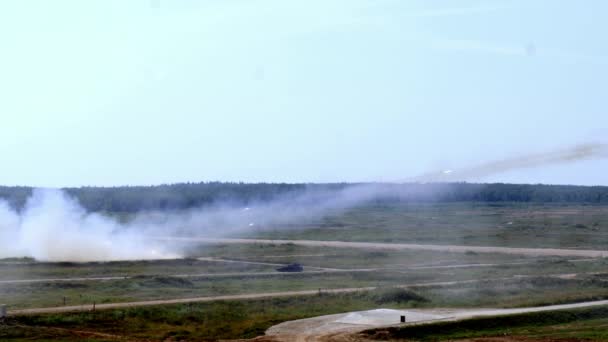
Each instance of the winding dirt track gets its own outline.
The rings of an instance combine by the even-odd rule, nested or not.
[[[538,256],[558,256],[595,258],[608,257],[608,251],[602,250],[565,249],[547,248],[530,248],[508,247],[480,246],[446,245],[411,244],[397,243],[363,242],[331,241],[303,240],[279,240],[257,239],[217,238],[191,237],[163,237],[158,239],[173,241],[186,241],[219,244],[291,244],[304,246],[341,248],[381,249],[388,250],[423,250],[443,252],[466,253],[466,252],[487,253],[498,253],[515,255]]]
[[[285,297],[291,296],[312,295],[318,294],[320,290],[305,290],[303,291],[290,291],[233,295],[187,298],[160,300],[156,300],[132,302],[108,303],[104,304],[68,306],[26,309],[14,310],[8,311],[8,315],[24,315],[50,313],[58,313],[100,310],[134,307],[173,304],[191,303],[198,302],[207,302],[229,300],[240,300]],[[323,293],[343,293],[372,290],[376,287],[364,287],[362,288],[350,288],[330,289],[322,290]]]
[[[338,241],[290,240],[236,239],[184,237],[169,237],[161,239],[176,241],[188,241],[209,243],[230,244],[284,244],[291,243],[296,245],[322,247],[397,250],[427,250],[431,251],[463,253],[471,251],[478,253],[497,253],[532,256],[560,256],[593,258],[608,257],[608,251],[544,248],[522,248],[475,246],[409,244],[395,243],[352,242]],[[308,295],[318,294],[319,290],[306,290],[302,291],[292,291],[246,294],[145,301],[117,303],[25,309],[8,311],[8,315],[20,315],[85,311],[133,307],[184,303],[255,299]],[[531,308],[507,309],[492,309],[469,311],[460,314],[456,313],[448,319],[463,319],[483,315],[500,315],[587,307],[601,305],[608,305],[608,300]],[[316,335],[296,334],[296,341],[354,341],[349,336],[334,332],[329,332]],[[478,282],[478,279],[460,281],[412,284],[405,285],[401,287],[449,285]],[[323,290],[323,293],[343,293],[372,290],[376,287],[364,287],[362,288],[344,288]],[[267,341],[295,341],[291,335],[291,340],[273,339]],[[102,277],[86,280],[104,280]],[[486,280],[512,279],[511,278],[485,279]],[[368,329],[370,326],[364,326],[360,330]],[[318,272],[325,272],[333,270],[321,270]],[[356,327],[349,334],[360,328]],[[111,279],[123,277],[107,277]]]
[[[372,272],[378,269],[330,269],[308,270],[300,272],[279,272],[275,271],[249,272],[211,273],[189,274],[149,275],[149,277],[153,277],[157,276],[161,277],[180,278],[199,278],[203,279],[216,278],[260,277],[283,277],[296,276],[304,274],[322,274],[345,273]],[[103,276],[101,277],[84,277],[62,278],[41,278],[0,280],[0,285],[5,284],[47,283],[60,282],[73,282],[96,281],[106,281],[130,279],[136,278],[141,276]]]
[[[416,265],[388,264],[384,267],[343,269],[305,266],[303,272],[286,272],[270,271],[248,272],[193,273],[183,274],[118,275],[104,276],[78,277],[56,278],[42,278],[14,279],[0,280],[0,285],[36,283],[101,281],[122,280],[144,276],[154,277],[197,278],[203,279],[214,278],[262,277],[283,277],[296,276],[304,274],[323,274],[346,273],[372,272],[386,270],[403,273],[408,270],[475,268],[479,268],[503,266],[528,265],[536,263],[536,261],[524,261],[520,262],[488,263],[453,264],[451,265],[426,265],[428,264]],[[283,266],[286,264],[273,264],[215,258],[199,258],[199,260],[205,260],[223,262],[241,263],[250,264],[252,263],[259,264]],[[566,261],[576,263],[594,261],[598,259],[571,259]],[[561,274],[559,277],[576,276],[577,273]]]
[[[7,315],[26,315],[50,313],[80,312],[85,311],[101,310],[158,305],[221,301],[272,298],[309,295],[316,295],[320,293],[350,293],[354,292],[375,290],[378,287],[360,287],[356,288],[345,288],[325,289],[290,291],[259,293],[228,295],[218,296],[198,297],[143,301],[110,303],[52,307],[9,310]],[[469,284],[484,281],[500,281],[513,279],[532,278],[536,276],[530,275],[516,275],[516,276],[493,278],[432,282],[407,284],[395,286],[401,288],[443,286],[447,286],[461,284]],[[559,278],[564,277],[564,274],[556,274],[547,276]]]
[[[96,304],[95,306],[91,304],[83,305],[65,306],[38,308],[11,310],[7,311],[9,315],[24,315],[50,313],[76,312],[98,310],[122,308],[159,305],[217,301],[230,300],[240,300],[270,298],[309,295],[315,295],[319,294],[319,289],[314,290],[288,291],[277,292],[259,293],[217,296],[199,297],[158,300]],[[402,288],[428,286],[445,286],[449,285],[473,283],[481,281],[477,279],[470,280],[450,281],[440,282],[416,283],[398,286]],[[376,287],[360,287],[358,288],[349,288],[321,289],[321,293],[349,293],[361,291],[367,291],[376,289]],[[514,277],[486,279],[484,280],[502,280],[513,279]]]

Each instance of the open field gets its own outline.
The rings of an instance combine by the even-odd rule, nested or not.
[[[191,274],[202,273],[254,272],[260,272],[274,270],[274,267],[267,265],[261,265],[230,263],[222,263],[193,259],[180,260],[131,261],[103,262],[79,263],[62,262],[54,263],[24,262],[0,262],[0,282],[12,280],[27,279],[68,278],[91,277],[120,277],[154,275]]]
[[[93,336],[98,340],[163,340],[169,337],[194,340],[222,338],[228,339],[254,337],[262,334],[267,328],[280,322],[314,316],[379,308],[430,310],[439,307],[454,307],[452,311],[468,313],[454,302],[429,298],[420,293],[397,289],[378,289],[380,290],[333,294],[328,293],[306,296],[292,296],[281,298],[269,298],[265,299],[179,304],[134,308],[129,308],[71,313],[18,316],[10,318],[0,330],[0,337],[4,340],[18,341],[25,339],[58,336],[70,340],[79,340],[84,332]],[[486,297],[482,300],[473,300],[471,309],[475,311],[481,304],[492,302],[487,294],[477,298]],[[605,319],[605,311],[581,318]],[[550,322],[554,324],[573,323],[573,319]],[[509,330],[512,326],[507,323],[499,331]],[[477,289],[491,288],[493,284],[484,284]],[[486,330],[487,336],[496,335],[496,331]],[[368,332],[371,337],[387,333]],[[510,300],[507,295],[492,300]],[[555,284],[555,294],[559,292],[558,287],[562,284]],[[578,322],[582,324],[590,324],[594,327],[595,322]],[[541,321],[535,325],[540,327],[547,322]],[[486,336],[482,334],[475,334],[471,336]],[[29,330],[25,327],[36,327]]]
[[[240,0],[0,0],[0,164],[0,342],[378,342],[382,341],[535,342],[608,342],[608,43],[608,0],[582,2],[539,0],[336,0],[332,1]]]
[[[167,241],[185,241],[211,243],[254,244],[293,244],[303,246],[315,246],[329,248],[354,248],[372,250],[404,250],[427,251],[462,253],[472,252],[473,253],[493,253],[508,254],[528,256],[549,256],[603,258],[608,257],[608,251],[600,250],[579,249],[569,248],[532,248],[488,246],[449,245],[433,244],[408,244],[402,243],[368,242],[336,241],[330,240],[280,240],[258,239],[214,238],[198,237],[168,237],[160,239]]]
[[[373,206],[350,210],[304,227],[289,227],[281,231],[266,228],[240,237],[306,239],[312,241],[262,241],[235,244],[233,240],[200,241],[174,240],[185,247],[187,259],[78,263],[42,263],[27,259],[0,259],[0,301],[8,305],[10,318],[0,330],[0,339],[13,341],[60,338],[68,340],[202,340],[251,338],[263,334],[266,329],[283,321],[344,312],[379,308],[406,309],[518,308],[608,299],[608,259],[586,251],[593,249],[605,254],[601,241],[608,232],[608,207],[593,206],[485,205],[452,204],[398,205],[394,207]],[[330,240],[381,243],[381,248],[360,244],[333,247],[314,241]],[[283,273],[275,270],[278,266],[295,262],[304,265],[304,273]],[[603,318],[595,317],[580,323],[583,330],[601,324]],[[422,244],[424,248],[387,248],[385,243]],[[509,248],[508,252],[492,249],[477,250],[472,246]],[[446,247],[456,243],[463,247],[458,249]],[[524,252],[512,248],[527,248]],[[543,247],[543,253],[534,252]]]
[[[343,288],[411,285],[428,283],[545,276],[576,278],[575,274],[580,274],[581,279],[592,274],[604,272],[607,262],[603,259],[541,258],[499,254],[447,253],[424,251],[363,251],[356,249],[337,249],[322,258],[317,256],[321,248],[310,248],[291,245],[219,245],[201,247],[200,256],[208,259],[202,261],[195,259],[113,263],[88,263],[32,263],[24,265],[9,264],[13,274],[11,280],[0,281],[0,292],[11,309],[19,309],[52,306],[96,304],[244,294]],[[299,262],[306,266],[303,273],[288,273],[276,272],[271,264],[277,263],[276,256],[281,256],[282,263]],[[24,277],[15,279],[15,269],[20,269]],[[57,278],[37,278],[43,275],[51,275]],[[92,278],[81,278],[89,272]]]
[[[145,339],[162,340],[168,337],[195,339],[238,338],[251,338],[263,334],[267,328],[282,321],[338,312],[370,308],[379,305],[408,305],[407,302],[401,302],[388,298],[382,298],[382,293],[363,292],[347,294],[323,294],[319,296],[296,296],[281,298],[272,298],[260,300],[223,301],[204,303],[183,304],[138,308],[130,308],[92,312],[30,316],[19,316],[11,318],[8,327],[0,331],[0,339],[17,341],[26,337],[43,338],[56,333],[44,329],[24,331],[20,326],[54,327],[68,330],[62,332],[62,338],[79,339],[68,331],[73,330],[94,331],[100,333],[124,336],[130,339]],[[105,338],[99,340],[115,340]]]
[[[295,225],[290,229],[268,227],[269,231],[259,231],[239,235],[245,237],[277,239],[323,240],[371,242],[379,242],[513,247],[603,249],[608,245],[608,207],[603,205],[506,203],[434,203],[432,204],[406,204],[369,206],[335,213],[317,221],[304,225]]]

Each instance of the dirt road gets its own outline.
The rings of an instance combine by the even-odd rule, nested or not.
[[[187,298],[131,302],[111,303],[91,305],[64,306],[13,310],[9,310],[7,315],[22,315],[48,313],[54,313],[73,312],[99,310],[121,308],[147,306],[173,304],[191,303],[198,302],[206,302],[228,300],[237,300],[256,299],[308,295],[315,295],[319,293],[319,289],[315,290],[291,291],[233,295],[202,297]],[[376,287],[364,287],[362,288],[351,288],[325,289],[321,291],[324,293],[343,293],[372,290]]]
[[[260,265],[278,267],[286,266],[286,263],[273,263],[253,261],[221,258],[213,257],[201,257],[197,260],[216,262],[232,263],[245,264]],[[344,269],[328,268],[309,266],[305,266],[305,269],[312,269],[328,271],[344,271]]]
[[[133,307],[159,305],[217,301],[228,300],[240,300],[270,298],[307,295],[315,295],[319,294],[319,289],[313,290],[289,291],[261,293],[201,297],[155,300],[132,302],[109,303],[92,305],[93,304],[82,305],[39,308],[12,310],[7,311],[9,315],[22,315],[48,313],[74,312],[98,310]],[[421,283],[415,283],[397,286],[402,288],[426,286],[445,286],[449,285],[473,283],[481,281],[477,279],[469,280]],[[360,287],[358,288],[349,288],[321,289],[321,293],[349,293],[361,291],[367,291],[376,289],[376,287]],[[502,280],[511,279],[514,277],[504,278],[486,279],[483,281],[492,280]]]
[[[372,272],[379,270],[370,268],[371,269],[325,269],[305,270],[301,272],[285,272],[271,271],[249,272],[210,273],[176,274],[166,274],[143,275],[143,277],[160,277],[183,278],[225,278],[248,277],[283,277],[296,276],[306,274],[324,274],[347,273]],[[121,280],[142,277],[142,275],[136,275],[132,276],[114,276],[92,277],[55,278],[41,278],[0,280],[0,285],[5,284],[47,283],[62,282],[104,281]]]
[[[0,285],[9,284],[43,283],[62,282],[106,281],[130,279],[143,276],[156,277],[199,278],[221,278],[244,277],[280,277],[295,276],[305,274],[359,273],[360,272],[373,272],[387,270],[395,272],[401,272],[409,270],[473,268],[496,267],[504,266],[527,265],[536,263],[536,261],[524,261],[520,262],[490,263],[455,264],[449,265],[425,265],[389,264],[384,267],[370,268],[339,269],[335,268],[324,268],[308,266],[304,266],[304,271],[300,272],[281,272],[275,271],[241,272],[203,273],[179,274],[156,274],[116,275],[84,277],[50,278],[10,279],[4,280],[0,280]],[[216,258],[197,258],[201,260],[237,263],[270,265],[275,266],[283,266],[286,264],[275,264]],[[566,261],[575,263],[596,261],[598,259],[571,259]],[[554,275],[563,278],[572,278],[580,273],[567,273],[569,274]],[[594,274],[587,271],[585,274]]]
[[[113,303],[66,306],[12,310],[7,311],[9,315],[22,315],[48,313],[74,312],[134,307],[158,305],[190,303],[199,302],[207,302],[229,300],[240,300],[270,298],[295,296],[310,295],[318,295],[320,290],[324,294],[331,293],[349,293],[361,291],[368,291],[377,289],[377,287],[360,287],[358,288],[346,288],[324,289],[259,293],[228,295],[171,299]],[[497,281],[536,277],[531,275],[515,275],[517,276],[493,278],[446,281],[437,282],[415,283],[399,285],[393,287],[404,288],[438,286],[446,286],[462,284],[469,284],[484,281]],[[564,274],[548,275],[557,278],[565,276]]]
[[[365,242],[329,241],[305,240],[283,240],[220,238],[188,237],[164,237],[159,239],[178,241],[189,241],[206,243],[221,244],[293,244],[303,246],[343,248],[379,249],[392,250],[427,250],[431,251],[463,253],[469,252],[484,253],[498,253],[515,255],[538,256],[558,256],[599,258],[602,257],[608,257],[608,251],[598,250],[563,249],[549,248],[528,248],[506,247],[482,246],[444,245],[411,244],[397,243]]]

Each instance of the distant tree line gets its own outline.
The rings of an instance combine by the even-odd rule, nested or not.
[[[219,182],[202,182],[200,183],[185,183],[151,186],[93,187],[65,188],[66,192],[77,199],[83,207],[90,211],[130,213],[145,210],[173,210],[199,207],[228,202],[237,205],[244,205],[302,194],[308,191],[337,191],[362,184],[338,183],[314,184],[310,183],[289,184],[285,183],[241,183]],[[608,203],[608,186],[588,186],[515,184],[437,183],[426,184],[410,183],[401,184],[379,183],[378,186],[394,189],[394,195],[374,200],[384,202],[426,202],[430,201],[449,202],[532,202],[555,203]],[[12,208],[21,209],[34,189],[30,187],[12,187],[0,186],[0,198],[4,199]]]

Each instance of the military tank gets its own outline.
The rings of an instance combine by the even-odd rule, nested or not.
[[[276,270],[280,272],[301,272],[303,271],[303,267],[301,264],[297,263],[293,263],[277,268]]]

